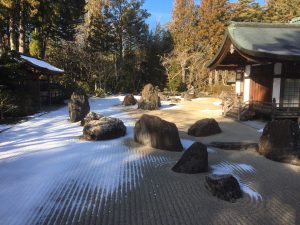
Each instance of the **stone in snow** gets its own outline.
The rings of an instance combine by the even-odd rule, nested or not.
[[[134,97],[134,95],[130,94],[128,96],[127,94],[124,98],[122,105],[127,106],[135,105],[137,102],[137,101]]]
[[[83,120],[88,113],[89,113],[90,109],[88,98],[87,95],[82,91],[78,90],[74,92],[73,93],[70,100],[68,104],[68,109],[71,123],[72,122],[77,122]]]
[[[108,140],[124,136],[126,135],[126,127],[123,122],[123,121],[117,118],[107,117],[103,117],[98,120],[93,120],[84,125],[83,134],[82,138],[86,140]]]
[[[104,118],[104,115],[98,114],[94,112],[89,112],[85,117],[85,118],[81,120],[81,126],[83,126],[93,120],[100,120],[103,116]]]
[[[206,180],[205,187],[215,196],[223,200],[231,202],[235,202],[237,199],[242,198],[243,194],[238,181],[237,180],[234,176],[230,174],[219,175],[211,174],[213,175],[206,176]]]

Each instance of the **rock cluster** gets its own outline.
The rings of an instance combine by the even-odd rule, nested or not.
[[[68,108],[70,120],[72,122],[76,122],[80,121],[89,113],[90,109],[89,103],[88,100],[88,96],[82,91],[80,90],[78,90],[74,92],[73,93],[70,100],[68,104]]]

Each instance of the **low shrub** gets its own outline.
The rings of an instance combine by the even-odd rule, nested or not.
[[[105,97],[105,93],[106,93],[104,89],[100,88],[99,88],[95,90],[95,96],[98,97]]]

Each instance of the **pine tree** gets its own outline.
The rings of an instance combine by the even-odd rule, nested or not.
[[[34,32],[35,37],[39,37],[36,39],[31,39],[31,41],[42,42],[37,45],[41,46],[41,57],[45,59],[47,47],[48,48],[52,46],[59,45],[64,41],[74,40],[76,32],[76,27],[81,23],[83,19],[85,0],[38,0],[40,3],[37,8],[37,12],[30,21],[31,27],[30,33]]]
[[[18,44],[19,48],[19,52],[23,53],[27,51],[27,40],[30,38],[26,36],[27,32],[30,28],[30,26],[29,19],[33,17],[34,17],[37,12],[39,4],[40,4],[39,0],[20,0],[19,19],[19,31],[18,29],[19,35]]]
[[[198,41],[197,32],[197,17],[196,13],[197,13],[195,5],[193,0],[175,0],[173,9],[172,14],[172,21],[169,25],[169,29],[173,39],[174,43],[174,50],[172,56],[177,58],[179,60],[176,60],[179,65],[175,65],[170,71],[176,74],[179,72],[175,69],[180,67],[181,73],[181,80],[184,85],[186,83],[187,73],[187,65],[189,62],[189,54],[196,50]],[[169,76],[173,76],[171,73]]]
[[[300,16],[300,7],[299,0],[269,0],[266,5],[266,10],[264,16],[264,20],[267,22],[278,23],[286,22],[284,23],[290,22],[293,18],[298,17]]]
[[[169,29],[173,38],[176,48],[180,50],[194,49],[195,45],[195,42],[197,38],[195,31],[197,21],[196,8],[194,2],[194,0],[175,0],[174,7],[172,13],[172,21],[169,25]]]
[[[234,13],[233,16],[232,20],[234,21],[241,22],[261,22],[262,20],[263,11],[262,7],[258,3],[253,0],[238,0],[233,6]]]
[[[231,19],[231,5],[228,0],[202,0],[199,9],[199,35],[202,46],[205,46],[209,59],[213,56],[222,42],[226,27]]]

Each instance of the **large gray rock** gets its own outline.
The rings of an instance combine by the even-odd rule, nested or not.
[[[98,120],[93,120],[84,125],[83,134],[82,138],[86,140],[107,140],[117,138],[126,135],[126,127],[122,121],[122,120],[116,118],[108,117],[103,117]]]
[[[104,118],[104,115],[98,114],[94,112],[89,112],[85,117],[85,118],[81,120],[81,126],[83,126],[93,120],[100,120],[103,116]]]
[[[157,110],[160,108],[161,104],[160,99],[158,95],[158,90],[156,90],[152,84],[147,84],[144,88],[142,92],[142,94],[140,100],[138,104],[138,108],[140,109],[149,110]]]
[[[199,142],[195,142],[186,150],[185,151],[180,159],[175,165],[172,169],[174,172],[192,174],[206,172],[208,171],[208,157],[207,146]]]
[[[125,96],[122,104],[125,106],[129,106],[134,105],[138,102],[137,101],[134,97],[134,95],[130,94]]]
[[[239,183],[238,183],[237,179],[230,174],[225,174],[227,175],[212,175],[206,176],[206,180],[205,187],[215,196],[221,199],[226,201],[235,202],[235,201],[243,196]]]
[[[73,93],[70,100],[68,104],[68,109],[71,123],[72,122],[76,122],[80,121],[85,118],[85,116],[89,113],[90,109],[90,108],[87,95],[82,91],[79,90],[74,92]]]
[[[299,126],[296,122],[289,120],[280,120],[268,122],[264,128],[261,138],[260,137],[258,152],[268,158],[275,161],[286,162],[298,165],[300,164],[300,135]]]
[[[215,119],[210,119],[206,118],[198,121],[191,126],[188,130],[188,134],[192,136],[199,137],[209,136],[212,135],[217,134],[221,132],[221,130],[218,124]]]
[[[178,130],[175,124],[164,120],[156,116],[146,115],[144,114],[136,123],[134,129],[134,137],[135,141],[144,145],[150,146],[154,148],[171,151],[182,151],[183,147],[180,140]]]

